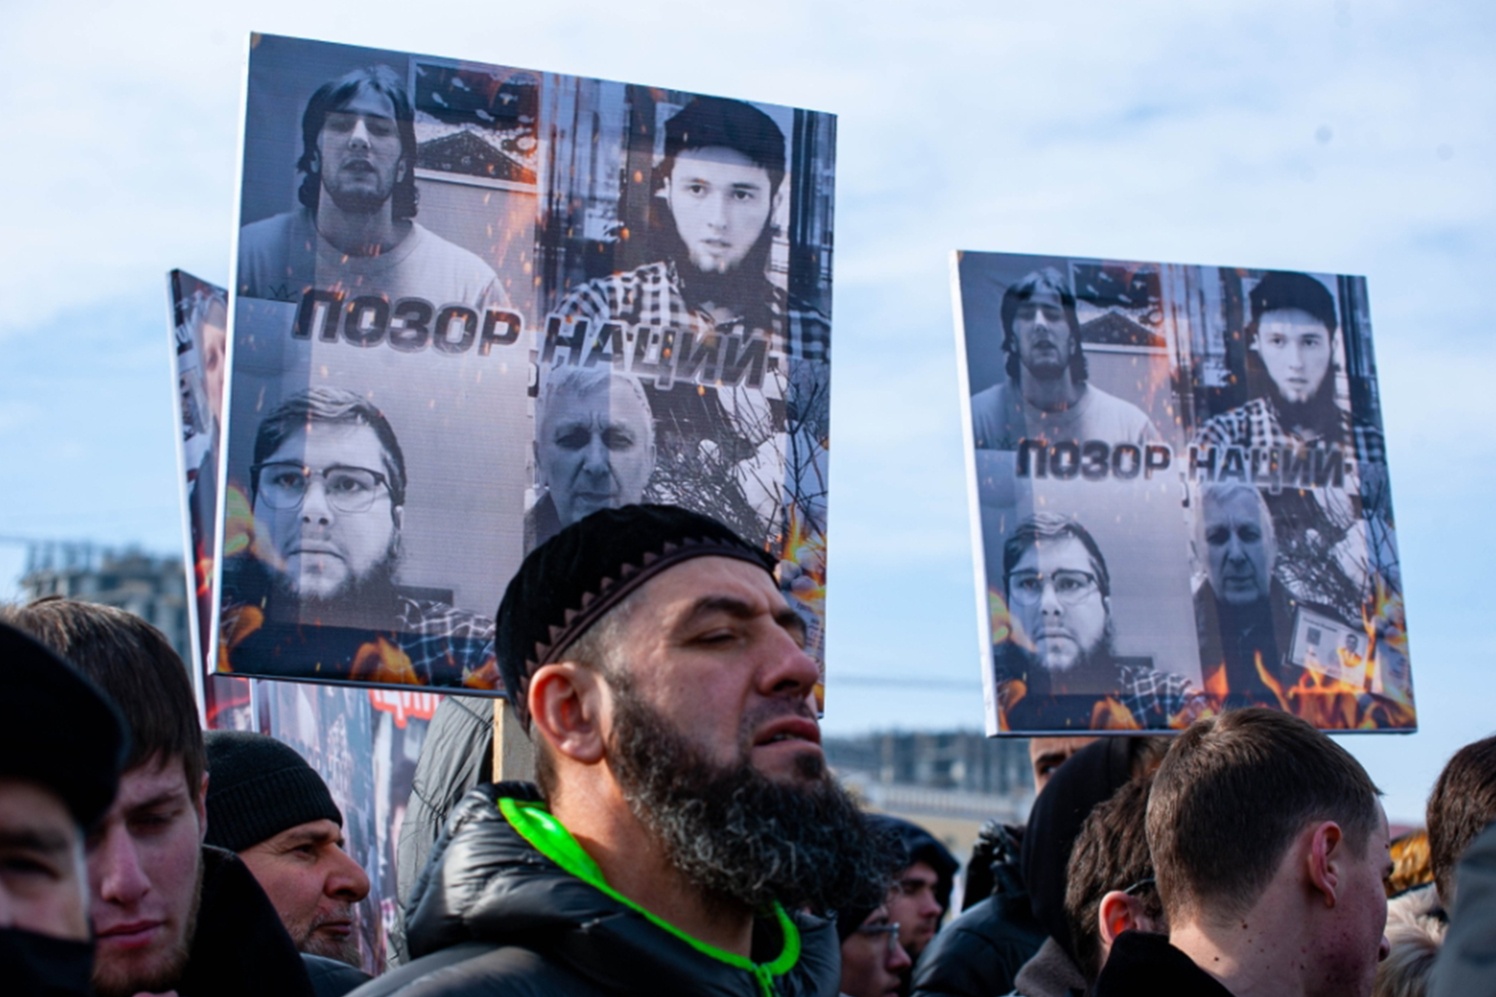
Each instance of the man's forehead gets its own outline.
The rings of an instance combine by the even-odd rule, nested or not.
[[[933,883],[938,882],[939,877],[933,867],[923,860],[918,860],[907,866],[901,875],[901,880],[908,882],[916,882]]]
[[[333,820],[326,818],[320,818],[285,828],[267,839],[260,845],[285,844],[293,844],[309,842],[340,841],[343,835],[342,828]]]
[[[1259,329],[1265,330],[1271,328],[1275,331],[1293,331],[1305,334],[1317,334],[1328,337],[1330,331],[1327,325],[1307,311],[1296,308],[1279,308],[1264,312],[1259,320]]]
[[[165,756],[158,754],[152,756],[122,775],[118,793],[115,800],[115,809],[125,809],[170,796],[192,794],[187,782],[185,762],[179,755]]]
[[[1058,293],[1051,289],[1042,287],[1036,289],[1030,294],[1019,300],[1017,307],[1021,310],[1026,309],[1033,310],[1039,307],[1062,308],[1063,303]]]
[[[31,779],[11,776],[0,776],[0,838],[14,831],[61,831],[74,836],[78,829],[61,796],[49,786]]]
[[[1260,524],[1260,510],[1256,499],[1244,492],[1232,492],[1206,504],[1204,512],[1207,523],[1214,525],[1225,525]]]
[[[383,118],[395,120],[395,106],[388,96],[374,89],[366,83],[359,86],[353,95],[332,110],[329,114],[343,114]]]
[[[767,170],[746,153],[737,149],[721,146],[712,146],[685,150],[677,154],[673,170],[675,176],[685,179],[695,170],[717,173],[726,168],[733,168],[732,172],[741,174],[742,179],[735,182],[754,181],[767,185],[769,177]]]
[[[789,607],[770,574],[762,567],[737,558],[713,555],[690,558],[666,569],[645,583],[639,591],[639,605],[668,616],[676,616],[690,613],[700,603],[720,596],[757,598],[764,601],[768,610],[772,612]]]
[[[1087,571],[1091,564],[1090,554],[1078,538],[1068,534],[1050,538],[1040,538],[1026,549],[1015,565],[1015,570],[1032,570],[1038,567],[1077,567]]]
[[[643,422],[646,416],[642,399],[627,385],[604,382],[586,388],[562,391],[551,398],[542,417],[545,423],[555,425],[590,423],[600,417],[609,422]]]
[[[305,461],[309,454],[321,464],[345,463],[362,465],[386,459],[384,447],[372,426],[362,422],[335,422],[314,419],[293,429],[266,461],[292,459]]]

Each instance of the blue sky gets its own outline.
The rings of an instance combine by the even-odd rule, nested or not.
[[[222,283],[228,274],[245,38],[254,29],[807,106],[839,114],[828,731],[981,726],[980,683],[947,259],[953,248],[1274,267],[1365,274],[1369,279],[1422,730],[1411,737],[1346,737],[1386,790],[1391,817],[1416,821],[1432,779],[1453,749],[1496,730],[1495,640],[1481,621],[1496,617],[1496,523],[1487,511],[1496,465],[1496,352],[1486,292],[1496,259],[1496,9],[1480,3],[1278,2],[821,3],[769,0],[733,6],[649,0],[617,5],[558,0],[543,4],[266,2],[232,7],[198,3],[47,4],[10,0],[0,44],[0,105],[13,140],[0,172],[8,198],[0,282],[0,454],[13,473],[0,498],[0,535],[90,539],[174,551],[180,543],[165,332],[165,272],[175,265]],[[14,573],[18,549],[0,545],[0,576]]]

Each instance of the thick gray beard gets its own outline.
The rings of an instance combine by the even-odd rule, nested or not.
[[[783,785],[760,774],[748,759],[746,744],[739,765],[716,766],[636,694],[627,676],[609,675],[615,692],[616,728],[609,749],[615,775],[634,816],[659,838],[672,865],[717,905],[764,911],[776,900],[788,909],[808,908],[817,913],[874,906],[881,902],[899,862],[895,843],[870,826],[854,799],[831,778],[820,755],[808,752],[801,759],[798,782]]]
[[[200,859],[197,868],[192,902],[184,924],[180,940],[167,962],[153,975],[139,979],[121,979],[105,976],[103,964],[95,959],[92,979],[95,997],[133,997],[139,993],[153,994],[173,991],[180,981],[190,959],[192,943],[195,936],[201,899],[203,871]]]

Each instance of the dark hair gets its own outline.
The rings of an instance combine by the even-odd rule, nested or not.
[[[161,631],[138,616],[115,607],[49,596],[22,607],[6,607],[0,613],[5,621],[27,632],[77,667],[115,702],[128,727],[130,747],[123,769],[128,772],[146,764],[163,764],[180,757],[193,803],[199,801],[205,764],[204,742],[187,668]]]
[[[1109,572],[1103,555],[1091,534],[1073,517],[1052,513],[1037,513],[1022,522],[1003,545],[1003,570],[1004,594],[1008,594],[1008,581],[1018,562],[1027,550],[1036,546],[1039,541],[1052,541],[1068,536],[1078,540],[1087,550],[1097,577],[1098,588],[1104,598],[1109,596],[1110,588]]]
[[[348,425],[365,425],[374,431],[384,450],[386,472],[393,507],[404,506],[407,483],[406,465],[402,450],[391,426],[380,410],[364,398],[346,389],[318,386],[296,394],[287,399],[260,423],[255,440],[253,461],[257,465],[266,462],[293,433],[317,422]],[[258,481],[251,478],[251,502],[257,497]]]
[[[1005,369],[1008,378],[1015,383],[1019,381],[1021,367],[1018,346],[1012,325],[1020,303],[1031,300],[1038,293],[1053,293],[1059,297],[1067,324],[1071,332],[1073,348],[1070,361],[1070,373],[1075,384],[1084,383],[1088,377],[1088,365],[1082,346],[1075,297],[1066,284],[1059,271],[1052,267],[1047,267],[1029,274],[1007,288],[1003,295],[1000,312],[1004,336],[1002,347],[1007,354]]]
[[[783,179],[786,167],[784,134],[773,119],[753,105],[741,101],[705,96],[694,98],[666,122],[662,175],[667,177],[672,174],[677,156],[681,153],[699,149],[721,147],[739,152],[768,173],[771,192],[777,191]]]
[[[1101,969],[1099,906],[1104,895],[1113,890],[1123,890],[1153,878],[1154,872],[1146,834],[1146,812],[1154,769],[1145,769],[1089,814],[1072,851],[1068,865],[1065,905],[1076,962],[1089,982],[1094,982]],[[1155,886],[1142,886],[1137,893],[1149,917],[1156,919],[1162,917],[1162,908]]]
[[[1345,749],[1304,720],[1277,710],[1256,707],[1236,710],[1196,722],[1179,736],[1157,772],[1148,807],[1147,834],[1165,912],[1177,922],[1180,913],[1214,905],[1235,916],[1244,913],[1260,897],[1296,836],[1312,821],[1333,820],[1343,827],[1347,847],[1364,851],[1378,822],[1378,790],[1360,764]]]
[[[354,70],[320,87],[309,100],[302,119],[303,151],[296,168],[305,175],[298,191],[298,200],[315,214],[320,200],[321,176],[318,142],[328,115],[342,109],[361,91],[366,89],[386,97],[392,104],[406,168],[403,176],[397,179],[392,194],[392,215],[397,222],[413,218],[417,214],[418,196],[415,179],[418,148],[413,126],[414,112],[404,82],[394,70],[384,65],[374,65]]]
[[[1496,737],[1489,737],[1465,746],[1455,753],[1440,774],[1428,801],[1426,815],[1430,865],[1442,905],[1447,911],[1454,902],[1456,866],[1468,846],[1496,817]]]
[[[1337,329],[1338,321],[1333,297],[1320,281],[1304,273],[1273,271],[1264,275],[1249,294],[1251,318],[1249,328],[1253,340],[1262,315],[1272,311],[1296,309],[1306,312],[1326,327],[1332,335]]]

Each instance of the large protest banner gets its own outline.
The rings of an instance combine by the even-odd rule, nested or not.
[[[172,305],[171,342],[177,401],[177,420],[187,563],[189,629],[199,653],[189,667],[202,700],[204,727],[215,730],[256,730],[295,747],[324,778],[344,818],[345,846],[371,880],[369,899],[351,907],[352,935],[360,965],[373,975],[383,971],[390,954],[390,934],[398,919],[396,848],[420,751],[440,697],[435,694],[401,690],[335,688],[310,684],[291,684],[210,673],[205,640],[213,572],[212,540],[217,509],[214,500],[222,408],[227,291],[177,269],[167,278]]]
[[[820,648],[824,600],[834,117],[802,110],[448,59],[259,35],[251,39],[223,484],[216,665],[219,672],[331,682],[414,685],[502,694],[492,652],[492,616],[525,551],[593,510],[638,501],[674,502],[714,515],[782,558],[782,581]]]
[[[1179,728],[1227,707],[1254,704],[1284,709],[1331,730],[1414,730],[1416,721],[1365,281],[1361,277],[961,251],[954,259],[958,351],[967,435],[988,734]]]

